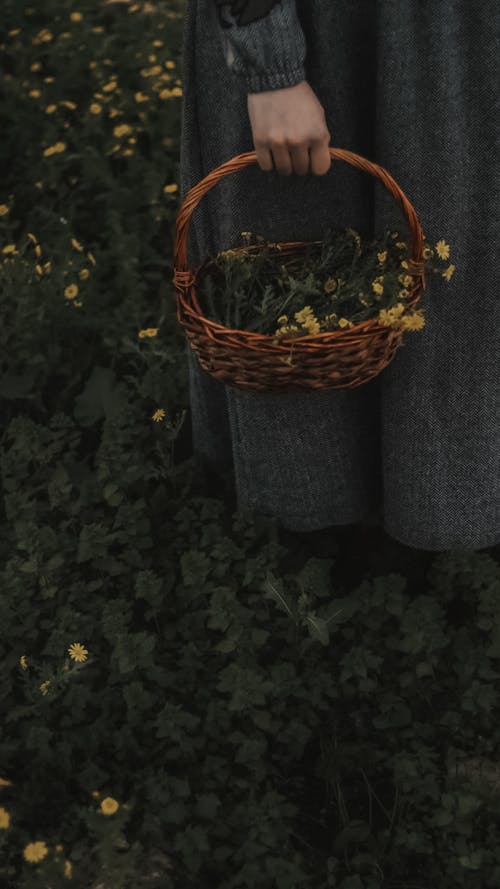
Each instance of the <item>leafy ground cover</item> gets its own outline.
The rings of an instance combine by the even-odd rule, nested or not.
[[[496,889],[500,883],[499,680],[500,640],[500,570],[491,554],[454,551],[434,558],[426,584],[412,594],[393,564],[358,583],[346,570],[343,586],[335,578],[337,548],[296,547],[273,520],[235,512],[230,485],[207,477],[191,453],[187,375],[183,338],[175,323],[172,252],[176,208],[181,90],[182,5],[45,1],[42,7],[5,1],[1,23],[0,54],[3,88],[0,104],[2,189],[0,196],[0,511],[1,734],[0,739],[0,887],[7,889],[128,889],[145,886],[166,889],[428,889]]]

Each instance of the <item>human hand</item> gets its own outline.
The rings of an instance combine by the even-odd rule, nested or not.
[[[276,90],[247,94],[247,106],[258,164],[263,171],[275,170],[282,175],[289,175],[293,172],[299,175],[304,175],[311,171],[314,175],[323,175],[330,169],[331,161],[329,146],[331,137],[326,124],[324,109],[308,82],[304,81],[294,86]]]

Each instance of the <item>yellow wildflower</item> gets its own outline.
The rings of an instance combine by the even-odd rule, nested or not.
[[[403,268],[408,269],[409,267],[408,262],[406,260],[402,260],[400,264]]]
[[[45,680],[39,687],[39,689],[43,695],[47,695],[50,684],[50,680]]]
[[[165,185],[163,189],[164,193],[172,193],[178,190],[178,184],[176,183],[172,183],[168,185]]]
[[[0,786],[12,786],[12,782],[10,780],[6,779],[0,777]]]
[[[391,309],[381,309],[378,315],[378,321],[382,326],[397,327],[397,328],[401,327],[402,319],[395,315]]]
[[[49,104],[45,109],[45,113],[48,114],[53,114],[57,109],[57,105],[55,104]]]
[[[115,137],[119,138],[126,135],[130,135],[133,131],[131,127],[125,123],[114,128],[113,133]]]
[[[387,256],[387,250],[385,250],[377,254],[377,256],[379,263],[383,264],[386,260]]]
[[[101,114],[102,110],[102,106],[98,103],[92,103],[89,108],[90,112],[95,115]]]
[[[83,18],[83,17],[80,11],[75,11],[70,14],[70,20],[73,22],[78,23],[76,22],[81,22]]]
[[[138,103],[142,103],[146,102],[150,100],[150,97],[146,94],[145,94],[140,91],[139,91],[135,93],[135,101]]]
[[[165,416],[165,410],[161,408],[157,409],[151,417],[152,421],[158,422],[162,420]]]
[[[88,650],[83,647],[80,643],[72,643],[68,649],[68,653],[72,659],[78,662],[84,662],[87,658],[88,654]]]
[[[76,110],[77,106],[73,101],[66,100],[62,100],[60,104],[65,107],[71,110]]]
[[[395,317],[399,317],[405,312],[406,308],[406,307],[403,303],[399,302],[390,310]]]
[[[37,842],[30,843],[24,848],[23,855],[26,861],[33,862],[37,862],[43,859],[48,853],[48,849],[45,842],[38,841]]]
[[[51,146],[50,146],[44,150],[43,155],[45,157],[49,157],[56,154],[59,154],[65,151],[67,146],[64,142],[58,142]]]
[[[117,87],[117,81],[114,79],[105,84],[102,88],[103,92],[110,92],[114,91]]]
[[[8,255],[12,254],[17,253],[16,246],[15,244],[8,244],[2,249],[2,253]]]
[[[43,274],[43,270],[41,265],[39,264],[38,264],[35,266],[36,270],[37,274],[39,274],[41,277]]]
[[[74,283],[67,286],[64,291],[64,294],[67,299],[74,299],[78,294],[78,286]]]
[[[380,295],[382,294],[384,290],[383,285],[376,281],[372,283],[372,288],[374,292]]]
[[[294,316],[297,322],[301,323],[302,321],[310,319],[315,320],[313,311],[311,307],[307,305],[303,309],[298,312],[296,312]]]
[[[52,268],[51,261],[47,261],[49,262],[45,263],[43,269],[44,269],[44,273],[49,274]]]
[[[428,259],[432,257],[434,255],[434,251],[428,246],[423,247],[423,255],[424,259]]]
[[[63,850],[63,845],[59,843],[55,847],[56,852],[61,853]]]
[[[449,282],[450,279],[456,267],[452,264],[450,264],[448,268],[444,271],[442,272],[442,276]]]
[[[83,252],[83,247],[80,243],[80,242],[73,238],[71,240],[71,244],[73,248],[79,252]]]
[[[165,67],[171,69],[175,68],[175,62],[171,60],[169,60],[165,62]]]
[[[160,65],[157,65],[148,69],[146,68],[141,70],[141,76],[146,77],[156,76],[162,73],[162,69]]]
[[[289,319],[287,315],[283,315],[279,317],[278,318],[277,320],[279,324],[283,324],[287,322],[288,322]]]
[[[35,249],[35,254],[37,258],[40,258],[41,256],[41,248],[39,244],[36,244]]]
[[[35,45],[39,43],[48,42],[52,41],[53,37],[52,33],[47,29],[43,29],[33,38],[32,43]]]
[[[88,251],[87,256],[92,265],[94,266],[96,265],[96,261],[92,253]]]
[[[71,879],[72,875],[72,864],[70,860],[66,859],[64,865],[64,875],[69,879]]]
[[[139,338],[149,337],[153,337],[157,335],[159,328],[147,328],[149,329],[144,329],[139,331],[138,334]]]
[[[331,292],[335,291],[337,287],[337,283],[335,279],[333,277],[329,277],[326,281],[323,288],[325,292]]]
[[[421,310],[416,310],[412,313],[407,315],[403,318],[401,320],[404,329],[409,330],[418,330],[422,329],[425,325],[425,320]]]
[[[352,321],[343,317],[339,319],[338,324],[340,328],[350,328],[354,326]]]
[[[10,210],[8,206],[4,204],[1,204],[0,207],[0,217],[2,217],[6,215],[10,212]]]
[[[407,246],[406,242],[396,242],[396,247],[403,249],[407,247]]]
[[[29,232],[27,234],[28,239],[33,243],[36,244],[38,243],[36,237],[33,233]]]
[[[90,274],[89,269],[85,268],[84,268],[79,272],[79,276],[81,280],[86,280],[89,278]]]
[[[105,797],[107,798],[103,799],[100,805],[101,812],[106,815],[112,815],[117,811],[119,807],[119,803],[114,799],[110,797]]]
[[[159,96],[160,100],[165,100],[171,98],[173,94],[173,91],[169,89],[164,89],[160,91]]]
[[[30,71],[35,72],[39,72],[41,69],[41,63],[39,62],[34,62],[30,67]]]
[[[436,251],[438,255],[441,259],[448,259],[450,255],[450,247],[446,243],[444,239],[440,239],[436,244]]]
[[[9,828],[10,824],[10,816],[8,812],[2,807],[0,807],[0,829],[5,829]]]

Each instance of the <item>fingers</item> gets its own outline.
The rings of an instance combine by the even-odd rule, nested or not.
[[[293,173],[301,176],[310,173],[317,176],[325,175],[330,170],[331,162],[329,145],[324,140],[308,146],[304,145],[291,147],[280,144],[274,144],[256,147],[257,162],[261,170],[265,172],[276,170],[280,175],[289,176]]]

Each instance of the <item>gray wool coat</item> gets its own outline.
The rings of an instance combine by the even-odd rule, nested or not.
[[[358,389],[295,393],[255,393],[224,385],[203,370],[187,344],[194,451],[222,472],[233,468],[239,511],[275,516],[286,529],[304,531],[364,521],[377,509],[387,533],[407,546],[431,550],[490,547],[500,542],[500,231],[499,112],[500,9],[497,0],[481,0],[480,4],[455,0],[281,0],[260,20],[241,26],[222,27],[214,0],[186,0],[183,45],[183,109],[180,160],[180,198],[220,163],[254,147],[247,109],[247,93],[289,87],[307,79],[324,107],[332,146],[349,149],[387,168],[413,204],[429,244],[443,237],[451,249],[450,262],[457,266],[450,282],[429,273],[422,301],[427,324],[422,331],[407,334],[393,361],[378,377]],[[223,178],[202,200],[191,218],[187,253],[193,269],[208,255],[242,243],[241,231],[250,231],[278,241],[317,240],[332,222],[374,237],[388,227],[408,235],[402,212],[380,182],[342,162],[334,162],[325,176],[280,176],[276,171],[264,172],[256,164]]]

